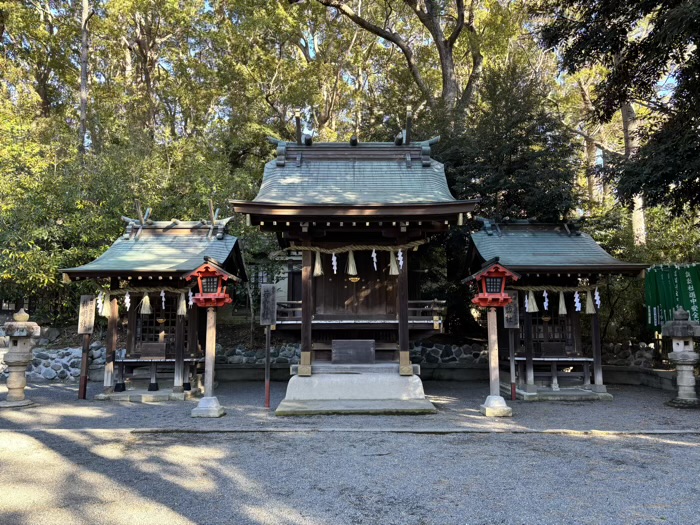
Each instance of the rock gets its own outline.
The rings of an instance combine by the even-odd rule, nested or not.
[[[70,371],[70,376],[73,377],[79,377],[80,375],[80,370],[74,369]]]
[[[285,364],[289,363],[289,359],[286,357],[278,357],[275,361],[275,363]]]
[[[54,370],[50,368],[47,368],[43,370],[42,375],[43,378],[48,380],[52,380],[56,378],[57,374]]]
[[[69,375],[67,371],[65,370],[60,370],[57,375],[59,379],[66,379]]]
[[[427,356],[428,355],[433,356],[439,358],[441,354],[441,350],[437,348],[430,348],[426,354],[426,358]]]
[[[222,352],[223,350],[223,346],[221,344],[217,343],[215,346],[215,349],[217,354]]]
[[[438,363],[440,362],[440,358],[438,357],[439,353],[439,350],[437,356],[433,351],[438,349],[433,349],[430,353],[426,354],[425,358],[425,362],[428,363]]]
[[[50,342],[49,340],[45,338],[41,338],[40,340],[39,338],[38,344],[41,346],[45,346],[49,344]]]
[[[99,341],[95,341],[90,344],[90,349],[92,350],[96,350],[101,348],[102,347],[102,343]]]
[[[70,369],[71,368],[78,368],[78,370],[81,366],[81,360],[79,359],[74,359],[69,362]]]
[[[27,372],[31,372],[33,369],[33,365],[30,361],[27,366],[25,370]]]
[[[473,359],[472,355],[468,354],[469,355],[463,355],[459,358],[459,362],[470,364],[474,362],[474,357]]]
[[[290,358],[290,364],[298,364],[300,359],[301,358],[297,355],[294,355],[294,356]]]
[[[56,371],[62,370],[63,368],[62,364],[59,362],[55,362],[51,364],[50,368]]]
[[[457,362],[458,360],[457,358],[453,356],[450,356],[446,358],[443,358],[442,362],[444,363]]]
[[[476,343],[472,345],[472,350],[474,353],[481,354],[481,352],[483,352],[484,348],[479,344]]]
[[[41,365],[42,360],[38,358],[34,358],[32,361],[32,364],[37,367]]]
[[[454,346],[453,349],[453,355],[458,358],[462,356],[463,354],[463,352],[461,348],[457,346]]]
[[[51,342],[53,342],[59,338],[62,332],[57,328],[53,327],[41,327],[41,337],[47,339]]]
[[[34,357],[39,359],[46,360],[50,359],[50,355],[47,353],[43,351],[35,351],[34,353]]]
[[[631,351],[627,349],[620,351],[617,355],[619,359],[626,359],[631,357]]]
[[[481,356],[481,352],[474,352],[471,354],[473,359],[476,360]]]
[[[225,356],[221,355],[217,355],[215,359],[215,363],[220,364],[225,364],[227,363],[227,359]]]
[[[255,364],[256,360],[256,358],[254,357],[246,357],[245,360],[246,363],[249,364]]]
[[[453,351],[451,347],[444,347],[440,355],[443,361],[444,361],[448,358],[454,357],[454,355]]]

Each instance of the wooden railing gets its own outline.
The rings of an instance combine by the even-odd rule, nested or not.
[[[431,320],[436,316],[440,317],[444,316],[446,300],[431,299],[433,300],[408,300],[408,306],[409,318],[414,319],[421,319],[425,318],[426,321]],[[301,320],[302,301],[282,301],[277,303],[277,316],[278,320]]]

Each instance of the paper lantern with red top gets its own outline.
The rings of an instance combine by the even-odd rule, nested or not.
[[[226,281],[236,279],[233,275],[225,271],[213,260],[205,257],[205,263],[184,278],[188,281],[197,278],[198,293],[194,294],[193,299],[194,303],[200,307],[220,307],[232,303],[232,298],[227,294],[224,286]]]

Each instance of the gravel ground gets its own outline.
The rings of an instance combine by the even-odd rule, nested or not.
[[[78,401],[76,386],[43,383],[30,385],[27,395],[39,404],[29,409],[0,411],[0,525],[89,525],[272,524],[293,525],[404,524],[408,525],[689,524],[697,523],[700,488],[696,465],[700,463],[700,411],[672,409],[663,404],[673,394],[642,387],[610,387],[614,402],[513,402],[513,419],[484,418],[476,410],[488,391],[487,383],[425,382],[425,390],[440,412],[430,416],[320,416],[280,418],[262,408],[262,383],[224,383],[216,392],[229,415],[212,421],[189,418],[194,401],[148,404]],[[522,433],[551,429],[627,431],[643,431],[649,434]],[[273,407],[284,397],[285,383],[273,383]],[[184,433],[149,432],[153,428],[189,431]],[[100,391],[100,384],[91,384],[90,397]],[[203,433],[196,430],[233,431],[228,433]]]
[[[159,428],[193,430],[265,429],[289,429],[296,430],[326,428],[353,429],[377,428],[381,429],[503,431],[541,430],[550,429],[625,431],[700,431],[700,411],[669,408],[664,403],[673,397],[673,393],[644,387],[624,386],[608,386],[615,399],[611,402],[538,402],[508,401],[513,408],[513,418],[485,418],[477,410],[488,393],[488,384],[484,382],[448,382],[426,381],[424,385],[426,393],[440,411],[434,415],[406,416],[335,416],[275,417],[274,411],[263,409],[264,387],[261,382],[222,383],[216,391],[219,401],[227,410],[226,417],[211,420],[193,419],[189,415],[196,401],[149,404],[93,401],[92,397],[101,391],[101,384],[89,384],[89,400],[77,401],[77,386],[46,383],[30,384],[26,396],[37,402],[36,406],[20,410],[0,410],[0,429],[76,429]],[[272,387],[272,406],[276,407],[285,395],[286,383],[273,382]],[[0,399],[4,398],[5,386],[0,384]]]
[[[334,433],[133,434],[111,431],[35,431],[31,435],[8,431],[0,436],[0,522],[4,525],[108,525],[253,524],[312,525],[379,524],[434,525],[665,524],[689,525],[697,522],[700,483],[696,475],[680,478],[677,468],[700,462],[700,439],[696,436],[570,436],[531,434],[463,434],[435,435],[338,432]]]

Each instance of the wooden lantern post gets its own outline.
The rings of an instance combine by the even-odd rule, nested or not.
[[[480,412],[486,416],[507,417],[512,416],[512,410],[506,403],[500,392],[497,322],[496,308],[508,305],[512,300],[511,296],[505,292],[506,282],[510,279],[517,282],[519,276],[498,263],[498,258],[486,262],[480,271],[470,277],[465,281],[475,281],[478,288],[478,294],[472,299],[472,303],[487,310],[490,393],[485,402],[480,407]]]
[[[207,316],[205,354],[205,389],[204,396],[200,400],[198,406],[191,411],[191,417],[221,417],[226,413],[213,392],[215,358],[216,340],[216,308],[229,304],[233,301],[223,288],[224,282],[235,277],[222,269],[217,262],[205,256],[205,263],[188,275],[185,280],[189,281],[196,277],[199,292],[194,295],[193,300],[198,307],[207,308]]]

